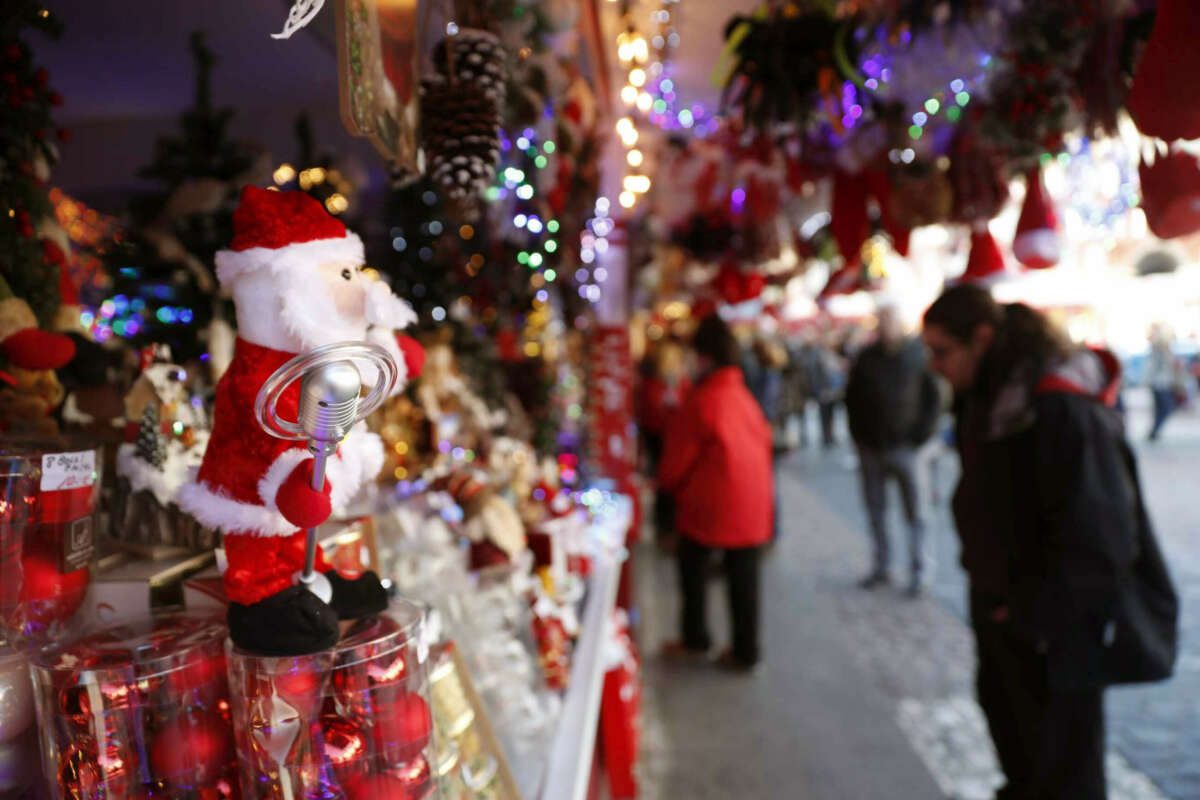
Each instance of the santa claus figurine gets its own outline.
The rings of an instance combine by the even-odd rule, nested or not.
[[[305,560],[305,529],[322,523],[378,472],[384,459],[381,439],[359,422],[328,461],[324,492],[311,489],[313,458],[304,443],[272,437],[261,428],[255,416],[255,399],[261,387],[276,370],[299,353],[336,342],[369,341],[384,346],[398,362],[400,389],[409,371],[394,331],[416,320],[411,308],[382,282],[363,274],[364,249],[361,241],[307,194],[245,187],[235,214],[233,244],[216,255],[217,279],[234,297],[238,334],[232,362],[218,384],[210,442],[195,480],[181,489],[178,504],[205,525],[223,532],[225,590],[229,601],[228,619],[232,641],[245,651],[268,656],[306,654],[333,646],[338,636],[338,621],[383,611],[388,598],[375,573],[368,572],[352,580],[339,576],[318,553],[316,568],[325,600],[298,582]],[[276,407],[282,419],[298,417],[299,381],[284,391]],[[364,372],[364,383],[375,380]]]

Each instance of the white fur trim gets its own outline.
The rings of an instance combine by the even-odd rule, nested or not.
[[[181,487],[177,497],[177,504],[205,526],[219,531],[265,536],[287,536],[296,532],[297,528],[276,511],[262,506],[235,500],[222,492],[211,489],[206,483],[194,482]]]
[[[268,509],[278,512],[276,499],[278,491],[282,484],[295,469],[301,463],[312,458],[312,454],[302,447],[296,447],[283,452],[270,466],[258,483],[257,489],[260,498]]]
[[[217,253],[215,258],[218,280],[224,285],[238,275],[265,267],[274,272],[281,260],[313,264],[335,261],[342,261],[359,265],[365,261],[364,247],[359,237],[348,231],[344,237],[315,240],[288,245],[280,248],[257,247],[239,251],[223,250]]]
[[[1051,229],[1042,228],[1019,233],[1013,241],[1013,254],[1021,263],[1034,268],[1042,268],[1057,264],[1061,257],[1062,241],[1058,232]]]
[[[395,295],[387,284],[380,280],[369,283],[366,291],[365,314],[367,322],[375,326],[393,329],[403,329],[417,322],[417,315],[409,303]]]
[[[335,509],[343,508],[353,499],[363,485],[374,478],[382,468],[384,459],[382,439],[376,434],[368,431],[365,422],[359,422],[339,447],[337,456],[328,462],[327,471],[332,488],[331,501]]]

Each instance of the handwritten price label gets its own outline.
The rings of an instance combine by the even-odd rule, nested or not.
[[[80,452],[47,454],[42,457],[42,474],[40,486],[42,491],[58,491],[92,486],[96,478],[95,452],[90,450]]]

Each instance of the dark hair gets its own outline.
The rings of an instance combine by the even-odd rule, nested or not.
[[[699,355],[707,357],[718,367],[733,366],[739,364],[739,346],[729,326],[716,314],[710,314],[701,320],[691,342],[692,349]]]
[[[1030,380],[1036,380],[1050,364],[1069,355],[1073,347],[1062,332],[1043,314],[1023,304],[998,304],[987,289],[971,285],[959,285],[946,290],[926,311],[923,318],[925,326],[936,326],[952,338],[964,344],[969,343],[979,325],[992,326],[996,332],[995,339],[985,359],[980,378],[980,388],[990,395],[1012,378],[1017,368],[1028,368]]]

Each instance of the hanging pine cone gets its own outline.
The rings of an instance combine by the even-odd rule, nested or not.
[[[440,185],[448,198],[458,203],[472,200],[481,195],[494,180],[499,153],[499,112],[480,86],[467,82],[451,83],[439,76],[421,81],[421,98],[422,141],[427,154],[428,172]]]
[[[445,38],[434,49],[434,64],[440,75],[449,76],[451,65],[456,82],[477,84],[489,99],[499,108],[505,96],[506,54],[497,36],[485,30],[473,28],[462,28],[455,36]],[[452,65],[447,62],[447,48],[452,50]]]

